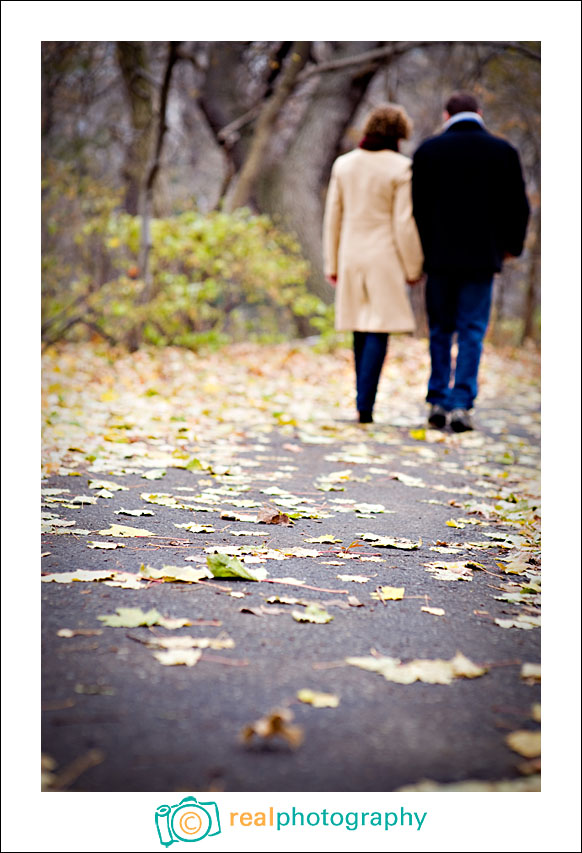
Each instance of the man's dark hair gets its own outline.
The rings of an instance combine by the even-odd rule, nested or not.
[[[472,112],[477,112],[479,109],[479,105],[475,96],[468,92],[459,91],[452,94],[445,105],[445,110],[451,117],[458,113],[467,111]]]

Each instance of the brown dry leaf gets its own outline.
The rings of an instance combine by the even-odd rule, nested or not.
[[[530,776],[540,774],[541,770],[541,758],[535,758],[530,760],[519,763],[516,768],[521,775],[526,776]]]
[[[279,511],[280,510],[264,507],[257,513],[258,522],[265,524],[277,524],[287,526],[291,525],[291,520],[288,515]]]
[[[296,695],[298,700],[303,703],[312,705],[313,707],[320,708],[335,708],[339,706],[339,698],[336,694],[331,694],[315,691],[308,688],[304,688],[299,690]]]
[[[302,727],[292,724],[294,717],[293,712],[286,708],[281,709],[275,709],[255,722],[244,727],[240,734],[240,738],[243,743],[249,743],[255,737],[262,739],[270,739],[274,737],[281,737],[293,748],[299,747],[304,739],[304,731]]]
[[[532,714],[532,719],[536,722],[541,723],[541,703],[534,703],[531,710]]]
[[[505,740],[508,746],[514,751],[527,758],[536,758],[540,756],[541,752],[541,731],[518,730],[510,733],[506,736]]]

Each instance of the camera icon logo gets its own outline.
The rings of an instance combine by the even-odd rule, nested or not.
[[[221,832],[219,813],[215,802],[199,802],[192,796],[188,796],[175,805],[161,805],[156,809],[155,818],[157,831],[161,844],[168,847],[176,841],[198,841],[206,837],[217,835]]]

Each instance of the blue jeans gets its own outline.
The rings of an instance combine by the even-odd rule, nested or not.
[[[477,379],[483,339],[486,332],[490,315],[493,275],[477,275],[472,276],[429,274],[426,287],[426,303],[430,334],[431,372],[426,400],[430,403],[441,405],[447,412],[457,408],[471,409],[478,390]],[[453,383],[451,388],[451,348],[453,335],[456,331],[458,350]]]
[[[379,380],[387,349],[388,333],[354,331],[353,336],[353,344],[355,360],[357,399],[356,403],[358,412],[372,413]]]

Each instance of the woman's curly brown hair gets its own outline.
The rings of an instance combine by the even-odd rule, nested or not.
[[[412,130],[412,121],[402,106],[394,104],[384,104],[375,108],[368,116],[364,129],[365,135],[376,134],[388,137],[393,137],[397,139],[406,139],[410,137]]]

